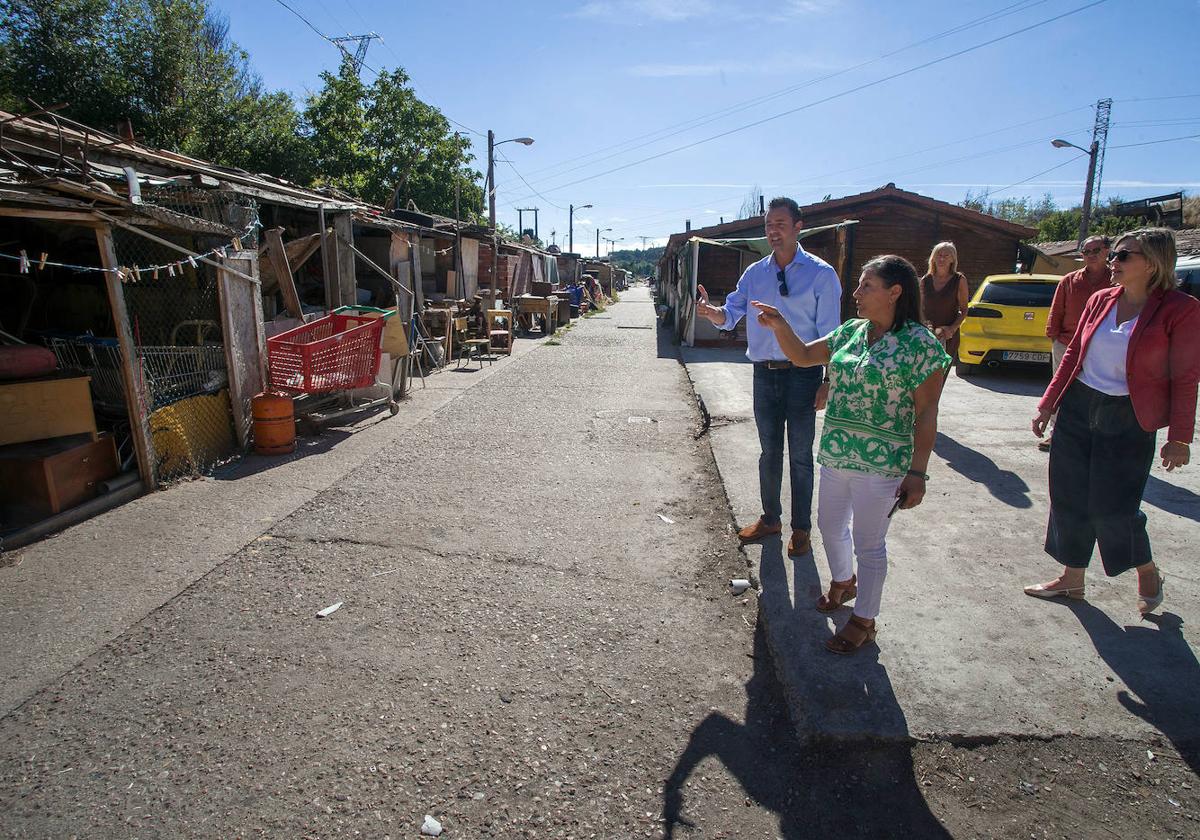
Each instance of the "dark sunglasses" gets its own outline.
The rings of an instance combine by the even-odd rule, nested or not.
[[[789,293],[786,281],[786,275],[784,270],[777,270],[777,276],[779,283],[779,292],[781,296],[788,296]]]
[[[1140,255],[1144,252],[1125,249],[1120,250],[1110,251],[1106,261],[1110,263],[1119,261],[1123,263],[1128,260],[1131,255]]]

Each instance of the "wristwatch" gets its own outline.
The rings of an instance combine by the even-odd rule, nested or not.
[[[911,469],[907,471],[907,475],[917,476],[921,478],[925,481],[929,481],[929,474],[919,471]]]

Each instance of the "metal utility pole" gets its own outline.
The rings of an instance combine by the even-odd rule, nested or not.
[[[487,193],[489,228],[494,231],[496,226],[494,170],[494,154],[495,138],[494,131],[489,129],[487,135],[488,152],[487,159]]]
[[[601,229],[597,228],[596,233],[596,259],[599,259],[600,255],[600,234],[603,232],[608,232],[612,230],[612,228]]]
[[[511,142],[516,142],[527,146],[533,144],[534,140],[528,137],[513,138],[497,142],[495,138],[494,131],[489,129],[488,134],[487,191],[489,222],[489,227],[494,231],[496,226],[495,203],[494,150],[496,146]]]
[[[519,214],[525,212],[533,212],[534,216],[534,238],[540,240],[540,237],[538,227],[538,212],[539,208],[535,207],[529,208],[516,208]],[[522,224],[519,231],[523,233],[524,229]],[[523,218],[519,215],[519,219]]]
[[[593,206],[589,204],[578,206],[570,205],[569,210],[569,238],[568,253],[575,253],[573,245],[573,215],[575,209],[587,209]]]
[[[642,250],[645,251],[646,249],[646,244],[647,240],[652,237],[642,235],[638,237],[642,240]]]
[[[1093,140],[1088,149],[1062,139],[1054,139],[1051,144],[1057,148],[1074,148],[1089,155],[1089,165],[1082,206],[1077,246],[1081,247],[1088,234],[1092,209],[1099,201],[1100,177],[1110,118],[1112,99],[1102,99],[1096,103],[1096,120],[1094,125]]]
[[[1103,167],[1112,103],[1111,97],[1099,100],[1096,104],[1096,115],[1093,133],[1093,143],[1098,149],[1094,179],[1092,188],[1093,194],[1092,207],[1098,206],[1099,201]]]
[[[361,72],[369,45],[372,40],[384,41],[377,33],[372,32],[365,35],[351,35],[329,38],[331,42],[338,46],[346,57],[350,58],[356,75]],[[355,43],[356,47],[353,54],[343,45],[349,43]]]

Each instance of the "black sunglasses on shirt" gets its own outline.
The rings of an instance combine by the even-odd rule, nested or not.
[[[786,275],[784,270],[777,270],[777,276],[779,283],[779,292],[781,296],[788,296],[788,289],[786,281]]]

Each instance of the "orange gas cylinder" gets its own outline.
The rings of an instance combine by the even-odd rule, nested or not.
[[[256,453],[266,455],[277,455],[290,453],[295,450],[296,439],[293,402],[291,397],[272,393],[260,393],[252,399],[253,432]]]

